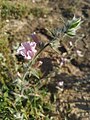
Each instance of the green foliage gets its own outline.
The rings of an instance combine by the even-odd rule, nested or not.
[[[8,1],[4,1],[3,3],[2,1],[1,8],[1,18],[4,19],[8,19],[13,18],[17,19],[21,18],[26,15],[27,10],[25,5],[21,4],[14,4],[16,3],[12,4]]]
[[[45,15],[43,14],[48,14],[49,11],[45,9],[38,7],[33,7],[32,9],[32,7],[25,4],[24,4],[17,2],[18,3],[15,2],[13,3],[7,0],[8,1],[2,1],[0,5],[1,14],[1,18],[2,20],[11,19],[19,19],[24,18],[31,14],[35,16],[33,17],[42,17]]]
[[[30,10],[30,14],[31,13],[36,17],[42,17],[44,14],[44,12],[42,8],[33,8]]]
[[[40,73],[38,69],[31,68],[30,70],[30,74],[34,76],[38,79],[40,79]]]
[[[9,44],[7,38],[1,38],[0,41],[0,53],[1,51],[0,56],[0,82],[4,82],[3,83],[11,79],[10,76],[10,69],[9,69],[11,66],[11,62],[10,53]],[[8,54],[7,55],[7,53],[8,53]]]
[[[48,104],[48,101],[45,101],[45,98],[47,94],[42,90],[40,90],[36,87],[38,86],[28,87],[26,86],[24,82],[23,88],[22,86],[20,91],[16,86],[18,85],[18,82],[14,84],[15,88],[12,92],[12,89],[7,88],[7,86],[2,86],[1,90],[0,101],[0,117],[3,119],[8,119],[12,120],[10,119],[19,120],[24,120],[35,119],[33,120],[41,119],[45,118],[45,114],[44,116],[45,111],[51,111],[51,107],[48,106],[52,106]],[[20,87],[20,82],[19,85]],[[23,94],[22,92],[23,91]]]
[[[70,21],[69,20],[66,26],[66,34],[71,37],[74,37],[76,34],[76,29],[77,31],[80,27],[81,23],[82,23],[81,18],[72,17],[74,18]]]
[[[10,111],[11,108],[12,110],[13,105],[12,107],[12,103],[9,97],[10,97],[8,93],[9,91],[8,87],[6,85],[2,85],[1,89],[0,90],[0,118],[4,120],[4,119],[7,120],[13,120],[13,117]]]

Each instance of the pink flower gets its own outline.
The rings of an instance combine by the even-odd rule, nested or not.
[[[38,51],[34,48],[36,47],[36,43],[34,42],[28,42],[30,41],[21,43],[21,46],[18,48],[17,53],[18,54],[22,55],[24,58],[28,60],[33,58],[35,55],[35,53]]]

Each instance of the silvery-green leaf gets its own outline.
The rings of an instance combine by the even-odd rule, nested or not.
[[[31,69],[30,73],[38,79],[39,79],[40,75],[39,77],[39,71],[38,73],[37,69],[31,68],[30,71]]]
[[[56,40],[52,42],[51,41],[50,45],[58,54],[59,52],[58,48],[60,44],[58,40]]]
[[[71,37],[75,36],[76,33],[72,31],[70,32],[71,31],[67,32],[67,35]]]
[[[74,17],[72,21],[71,19],[71,22],[68,24],[70,24],[69,29],[78,28],[82,22],[81,23],[81,18],[78,18],[78,19]]]
[[[66,34],[71,37],[74,37],[76,34],[76,29],[77,31],[80,27],[81,23],[82,23],[81,18],[76,18],[74,17],[70,22],[69,20],[66,26]]]

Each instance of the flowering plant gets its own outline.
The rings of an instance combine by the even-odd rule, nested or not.
[[[36,60],[44,49],[48,46],[49,46],[58,53],[59,53],[59,52],[58,48],[60,44],[60,40],[63,40],[64,36],[67,35],[72,38],[73,37],[76,35],[76,31],[80,28],[81,22],[82,24],[81,18],[77,18],[74,16],[72,20],[70,20],[66,23],[65,24],[62,28],[59,27],[54,29],[53,31],[49,31],[48,29],[45,29],[48,34],[50,35],[51,39],[49,42],[47,42],[44,44],[39,40],[35,32],[31,34],[31,38],[32,38],[34,42],[29,42],[31,41],[21,43],[21,47],[20,45],[18,49],[17,50],[17,54],[20,55],[21,55],[25,58],[23,59],[30,60],[27,66],[27,68],[24,74],[22,79],[24,80],[26,77],[28,73],[29,75],[29,70],[31,73],[32,68],[31,70],[33,64],[34,64]],[[36,46],[36,45],[40,47],[41,48],[40,49],[37,53]],[[33,70],[36,72],[33,75],[37,76],[36,74],[37,72],[37,70]],[[59,38],[61,37],[62,37],[63,38]],[[39,46],[43,46],[41,47]],[[40,77],[36,77],[38,78]],[[61,35],[62,33],[62,36]]]
[[[47,29],[45,29],[50,39],[49,41],[44,43],[40,41],[35,32],[30,35],[34,42],[29,41],[25,42],[22,42],[20,46],[17,49],[17,46],[15,50],[15,54],[17,50],[17,55],[20,55],[21,59],[23,58],[28,61],[27,62],[23,61],[19,63],[21,64],[16,64],[17,62],[16,58],[15,60],[15,78],[13,75],[12,78],[13,83],[12,81],[9,85],[8,83],[8,87],[4,84],[3,88],[2,86],[2,91],[0,91],[0,103],[1,101],[0,108],[0,113],[2,114],[2,118],[0,119],[4,119],[3,115],[4,117],[5,113],[8,120],[9,120],[9,118],[13,120],[33,120],[50,119],[48,118],[53,119],[53,117],[48,117],[49,113],[52,113],[53,109],[52,103],[50,101],[50,103],[45,99],[49,99],[50,95],[47,92],[47,87],[42,87],[45,86],[49,82],[52,76],[48,77],[47,75],[47,80],[43,79],[43,76],[39,68],[44,65],[44,60],[43,63],[39,61],[36,61],[37,59],[41,54],[46,47],[49,46],[53,49],[58,53],[60,53],[60,50],[57,48],[63,45],[59,43],[61,43],[62,38],[67,35],[72,38],[73,37],[76,35],[76,29],[77,31],[80,26],[81,22],[81,19],[78,18],[78,19],[74,17],[71,21],[68,21],[61,29],[60,27],[56,28],[52,31],[50,31]],[[63,51],[60,57],[61,57],[61,62],[59,59],[59,68],[61,68],[68,60],[68,56],[64,56],[67,54],[63,54]],[[57,81],[55,85],[55,90],[58,89],[62,91],[63,91],[64,86],[64,82],[62,81]],[[1,58],[0,61],[3,61],[4,63],[0,65],[7,71],[7,69],[5,69],[5,64],[4,64],[6,60],[4,58],[1,53],[0,58]],[[83,57],[82,52],[78,50],[75,52],[81,57]],[[71,48],[73,48],[73,44],[71,41],[70,44]],[[62,111],[58,110],[60,117],[60,115]],[[71,57],[69,53],[68,51],[69,58],[70,57]],[[38,48],[39,47],[38,51],[36,48],[37,47]],[[58,72],[56,71],[52,70],[55,72]],[[52,96],[53,98],[54,100],[54,96]],[[46,113],[47,111],[47,115],[46,117]],[[56,93],[57,96],[56,97],[59,95],[57,94]],[[47,69],[46,69],[47,71],[49,70]],[[6,81],[6,76],[5,79]],[[12,118],[9,117],[11,116]],[[12,95],[12,99],[11,97]]]
[[[33,58],[35,55],[37,51],[35,48],[36,48],[36,43],[34,42],[24,42],[20,44],[22,45],[17,49],[17,54],[19,54],[23,56],[24,58],[28,60]]]

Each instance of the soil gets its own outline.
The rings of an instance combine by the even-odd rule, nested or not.
[[[23,20],[16,20],[14,19],[9,21],[2,29],[3,32],[7,32],[11,37],[10,38],[10,42],[11,50],[13,45],[18,42],[27,41],[29,38],[30,34],[36,31],[39,38],[44,42],[49,41],[49,39],[45,33],[43,35],[43,31],[39,31],[43,28],[47,28],[51,30],[56,27],[64,25],[63,24],[61,17],[62,18],[66,21],[74,16],[79,17],[83,20],[83,22],[80,29],[77,34],[79,35],[79,39],[76,44],[75,42],[77,38],[76,36],[74,39],[66,38],[62,43],[64,47],[60,52],[60,55],[57,55],[51,48],[47,48],[40,58],[43,63],[41,67],[42,72],[44,73],[43,78],[49,74],[49,73],[53,73],[53,71],[55,72],[56,67],[58,70],[57,74],[55,74],[54,78],[52,74],[52,82],[55,86],[50,86],[50,83],[48,83],[50,92],[53,93],[50,87],[55,88],[60,81],[64,82],[63,88],[61,88],[58,92],[58,100],[56,100],[56,104],[59,104],[62,114],[58,111],[58,106],[57,109],[57,113],[61,114],[63,117],[64,113],[66,116],[66,111],[68,111],[68,115],[68,119],[71,120],[90,120],[90,0],[48,0],[45,1],[37,0],[33,3],[33,6],[37,6],[39,7],[46,8],[48,12],[48,14],[46,14],[37,18],[38,17],[29,16],[26,18],[21,19]],[[69,44],[70,40],[75,45],[75,49],[82,51],[83,57],[77,56],[70,61],[71,62],[67,62],[61,67],[60,68],[60,63],[61,55],[64,53],[68,53],[68,52],[70,48]],[[68,110],[69,108],[70,107],[71,112],[69,112]],[[71,55],[73,54],[73,50],[70,54]],[[12,40],[14,37],[14,43]],[[65,47],[66,51],[63,51]],[[23,2],[29,2],[27,1],[29,0],[25,1]],[[60,119],[59,116],[58,119]]]

